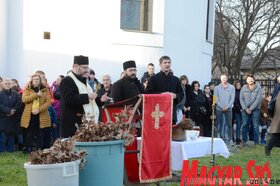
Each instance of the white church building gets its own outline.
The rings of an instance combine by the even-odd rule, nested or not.
[[[67,71],[71,69],[74,55],[87,55],[90,59],[90,66],[96,73],[96,77],[101,80],[102,75],[110,74],[114,82],[118,79],[122,70],[122,62],[129,60],[135,60],[138,68],[138,78],[140,79],[146,70],[146,65],[151,62],[155,64],[156,73],[159,71],[159,58],[164,55],[170,56],[172,60],[172,70],[176,76],[187,75],[190,81],[197,80],[203,85],[209,82],[211,78],[211,61],[213,50],[215,0],[0,0],[0,77],[17,78],[22,86],[26,84],[29,76],[36,70],[44,70],[50,84],[53,82],[59,74],[65,75]]]

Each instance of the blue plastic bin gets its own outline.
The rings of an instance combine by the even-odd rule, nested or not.
[[[82,186],[123,186],[124,160],[124,150],[125,150],[123,145],[124,141],[122,139],[117,141],[95,142],[76,142],[75,147],[77,151],[83,150],[87,151],[86,162],[84,169],[80,170],[79,177],[79,185]]]

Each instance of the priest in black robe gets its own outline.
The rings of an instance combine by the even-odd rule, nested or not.
[[[172,94],[173,99],[173,115],[172,120],[173,124],[176,124],[177,122],[176,106],[184,96],[183,89],[182,89],[180,81],[178,77],[174,76],[171,70],[171,60],[169,56],[162,56],[159,61],[159,66],[160,64],[161,71],[150,78],[148,82],[147,86],[145,90],[145,93],[150,94],[155,94],[168,93]]]
[[[135,61],[131,60],[123,63],[124,77],[119,80],[113,84],[111,94],[112,97],[114,102],[117,102],[132,98],[140,94],[144,93],[144,89],[142,85],[138,79],[137,80],[136,74],[137,72],[136,65]]]
[[[62,81],[60,85],[61,107],[61,111],[60,136],[66,138],[70,137],[74,135],[77,129],[76,124],[81,124],[82,122],[81,120],[83,115],[85,114],[84,105],[89,104],[91,100],[95,100],[97,94],[93,92],[85,93],[80,93],[79,89],[77,84],[84,84],[84,86],[87,86],[86,75],[89,71],[89,62],[88,57],[84,56],[74,56],[74,63],[72,69],[68,74]],[[70,75],[71,72],[72,78]]]

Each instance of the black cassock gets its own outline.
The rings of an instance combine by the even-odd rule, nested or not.
[[[89,103],[89,99],[88,94],[79,94],[79,90],[74,81],[71,77],[67,76],[61,81],[60,87],[61,105],[60,137],[66,138],[74,135],[77,129],[75,125],[76,123],[78,124],[82,124],[81,119],[84,113],[83,104],[87,104]],[[86,84],[86,79],[79,76],[73,73],[79,81],[80,81],[85,84]]]
[[[179,78],[169,73],[166,75],[164,72],[160,71],[160,72],[156,74],[149,79],[148,84],[146,88],[145,93],[150,94],[159,94],[165,92],[171,92],[175,94],[176,94],[176,99],[173,100],[173,116],[172,121],[174,125],[177,121],[176,106],[184,96],[183,90],[180,82]]]
[[[111,94],[114,102],[117,102],[125,100],[131,98],[140,94],[144,93],[143,87],[139,80],[137,78],[133,79],[132,79],[128,77],[123,77],[123,78],[119,80],[113,84]]]

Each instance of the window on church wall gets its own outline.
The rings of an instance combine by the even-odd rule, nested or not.
[[[214,27],[214,2],[216,1],[212,0],[207,0],[207,10],[206,27],[206,40],[209,42],[213,43],[214,35],[213,37]]]
[[[132,31],[152,31],[152,0],[121,0],[121,23],[120,27],[125,30]]]

